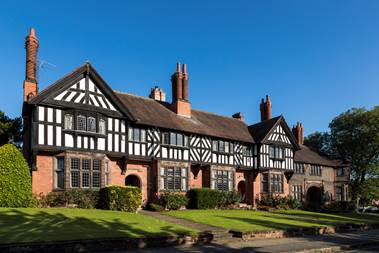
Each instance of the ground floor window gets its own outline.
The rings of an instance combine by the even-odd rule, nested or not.
[[[162,167],[160,170],[160,188],[161,190],[170,191],[187,191],[187,185],[188,181],[187,168],[175,167]]]
[[[336,186],[336,200],[338,201],[342,201],[344,200],[343,191],[343,186]]]
[[[266,172],[268,173],[263,173],[261,176],[261,191],[265,193],[283,193],[283,174],[273,173]]]
[[[234,173],[232,171],[220,170],[212,170],[212,180],[211,184],[213,189],[224,191],[229,191],[233,190],[234,177]]]
[[[58,189],[62,189],[64,188],[65,180],[65,158],[63,157],[57,157],[56,162],[57,160],[55,171],[55,188]]]
[[[72,188],[100,188],[101,174],[101,160],[95,159],[90,159],[70,158],[70,182]]]
[[[292,197],[297,200],[300,201],[302,200],[303,194],[303,189],[302,185],[293,185],[292,188]]]

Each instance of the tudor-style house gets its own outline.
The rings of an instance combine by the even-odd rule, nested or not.
[[[24,131],[24,155],[30,164],[32,171],[32,191],[37,194],[74,188],[98,189],[107,185],[132,185],[142,188],[144,204],[152,200],[162,191],[185,192],[191,188],[204,187],[226,191],[237,190],[245,197],[245,201],[252,204],[263,194],[293,195],[295,198],[312,201],[319,200],[327,194],[330,199],[346,199],[347,182],[349,173],[347,167],[319,155],[302,144],[303,127],[299,124],[291,130],[288,126],[283,116],[272,118],[272,105],[268,96],[260,103],[261,122],[251,125],[245,124],[243,116],[240,112],[228,117],[193,109],[190,102],[189,89],[189,76],[185,64],[179,65],[171,77],[172,85],[172,101],[168,102],[164,91],[157,87],[151,89],[149,97],[142,97],[116,91],[111,88],[88,61],[40,92],[38,88],[38,81],[36,77],[38,42],[33,28],[26,38],[26,74],[24,84],[24,102],[23,109]]]

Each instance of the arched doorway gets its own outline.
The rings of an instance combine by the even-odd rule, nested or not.
[[[141,183],[139,177],[135,175],[130,175],[125,178],[125,185],[128,186],[133,186],[141,188]]]
[[[242,197],[242,201],[240,202],[245,203],[246,201],[246,185],[245,180],[244,182],[243,180],[239,182],[237,186],[238,191],[241,195]]]
[[[316,186],[311,186],[307,191],[306,199],[308,203],[316,207],[320,207],[321,206],[322,194],[321,188]]]

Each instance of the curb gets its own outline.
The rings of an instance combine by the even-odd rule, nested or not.
[[[307,235],[318,235],[340,233],[349,232],[362,231],[374,229],[379,229],[379,222],[374,224],[346,224],[338,226],[321,227],[305,228],[292,229],[282,230],[260,231],[254,232],[245,232],[235,231],[231,230],[230,233],[232,233],[234,237],[240,238],[244,240],[270,239],[275,239],[293,237],[301,237]]]
[[[367,242],[360,243],[349,245],[335,246],[319,248],[317,249],[310,249],[293,251],[283,252],[284,253],[330,253],[341,252],[343,251],[356,249],[373,245],[375,245],[378,243],[374,241],[369,241]]]
[[[80,240],[64,241],[44,242],[9,244],[0,245],[0,252],[5,253],[14,253],[18,252],[35,253],[59,253],[84,252],[115,251],[121,251],[132,250],[155,247],[166,247],[184,245],[199,245],[207,243],[213,240],[213,235],[208,233],[202,233],[196,236],[184,235],[154,237],[132,238],[116,238],[102,239]]]

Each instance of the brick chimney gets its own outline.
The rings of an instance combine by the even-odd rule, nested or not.
[[[238,112],[234,114],[233,113],[232,117],[241,121],[244,122],[244,117],[242,113],[240,112]]]
[[[270,98],[267,94],[266,96],[266,101],[262,98],[260,106],[261,117],[261,121],[263,121],[268,120],[272,118],[272,106]]]
[[[174,112],[179,115],[187,117],[191,117],[191,104],[189,103],[188,92],[188,74],[186,68],[186,64],[183,64],[183,73],[181,72],[181,68],[180,63],[177,63],[177,69],[175,73],[171,76],[172,88],[172,102],[171,107]]]
[[[157,86],[156,86],[152,88],[151,87],[151,91],[149,97],[155,100],[165,102],[166,100],[166,94],[162,89]]]
[[[298,144],[300,145],[300,144],[302,145],[304,141],[304,129],[302,123],[298,122],[297,123],[294,127],[293,125],[292,131],[296,139]]]
[[[35,30],[34,28],[30,28],[29,34],[26,38],[25,40],[26,58],[26,68],[24,84],[24,102],[26,102],[32,97],[37,95],[38,93],[38,83],[36,73],[37,75],[37,55],[39,44],[37,37],[35,35]]]

